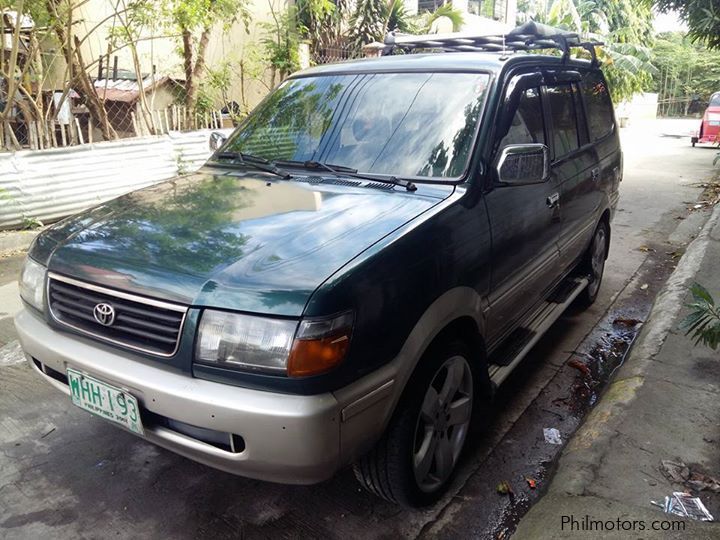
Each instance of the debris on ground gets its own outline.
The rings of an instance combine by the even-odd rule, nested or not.
[[[627,327],[632,328],[642,323],[643,321],[637,319],[621,317],[614,319],[613,324]]]
[[[702,187],[704,190],[698,203],[693,205],[693,209],[711,208],[720,203],[720,182],[716,180],[716,181],[700,183],[698,187]]]
[[[525,479],[528,485],[531,489],[536,489],[537,485],[537,481],[534,479],[529,477],[525,477]]]
[[[660,470],[670,481],[684,485],[697,491],[710,491],[716,493],[720,493],[720,480],[712,476],[695,471],[692,471],[684,462],[676,462],[668,460],[662,460]]]
[[[641,245],[637,250],[647,253],[656,251],[654,249],[650,247],[645,245]]]
[[[640,288],[641,290],[645,290],[648,289],[649,285],[647,283],[643,284]]]
[[[562,440],[560,432],[555,428],[544,428],[543,431],[544,437],[546,442],[550,444],[558,445],[562,445]]]
[[[682,517],[700,521],[714,521],[713,517],[709,512],[700,499],[683,492],[673,492],[672,496],[666,496],[663,503],[655,501],[651,501],[652,504],[662,508],[665,513],[676,515]]]
[[[504,495],[508,495],[513,494],[513,490],[508,481],[504,480],[503,480],[496,486],[496,490],[498,494]]]
[[[591,373],[590,369],[587,364],[583,363],[576,359],[571,359],[567,364],[567,365],[576,369],[580,371],[583,375],[587,377],[591,377]]]
[[[690,469],[684,463],[680,462],[680,463],[667,460],[662,460],[660,470],[670,481],[680,484],[684,484],[690,477]]]

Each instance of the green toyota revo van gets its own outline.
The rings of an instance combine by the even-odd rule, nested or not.
[[[215,135],[216,152],[201,170],[125,195],[58,223],[41,234],[31,248],[20,279],[24,310],[15,318],[21,344],[33,369],[80,407],[176,453],[228,472],[275,482],[307,484],[323,481],[352,463],[361,483],[379,496],[411,507],[433,503],[448,488],[466,442],[486,415],[493,393],[570,303],[592,304],[600,288],[622,173],[622,155],[609,90],[594,55],[594,45],[532,23],[504,37],[390,36],[382,57],[311,68],[289,77],[225,140]],[[586,59],[569,56],[575,46]]]

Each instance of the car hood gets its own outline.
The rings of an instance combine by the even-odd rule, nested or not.
[[[452,186],[422,186],[414,194],[378,185],[378,189],[347,181],[270,181],[245,173],[208,168],[200,172],[128,194],[60,223],[46,232],[35,245],[33,256],[46,263],[51,271],[108,287],[185,304],[288,316],[301,315],[309,297],[320,284],[353,258],[389,233],[433,207],[453,192]]]

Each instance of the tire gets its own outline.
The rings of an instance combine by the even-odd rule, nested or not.
[[[444,494],[451,482],[472,425],[476,407],[487,402],[478,395],[485,392],[476,373],[487,366],[473,367],[469,348],[461,340],[453,339],[431,348],[423,358],[407,385],[406,390],[384,434],[374,448],[354,465],[355,475],[362,486],[375,495],[405,507],[416,508],[432,504]]]
[[[598,225],[593,235],[593,238],[581,264],[583,274],[589,276],[590,282],[578,297],[579,304],[585,308],[591,306],[596,300],[601,286],[604,273],[605,262],[607,258],[610,235],[610,229],[608,223],[603,220]]]

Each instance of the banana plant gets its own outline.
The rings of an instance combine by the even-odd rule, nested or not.
[[[546,13],[540,12],[538,16],[539,22],[580,34],[585,38],[603,42],[604,46],[598,49],[597,53],[609,84],[612,95],[616,103],[629,98],[648,87],[657,70],[651,61],[652,51],[640,43],[626,42],[627,27],[611,31],[608,19],[602,8],[602,2],[592,0],[555,0]]]

